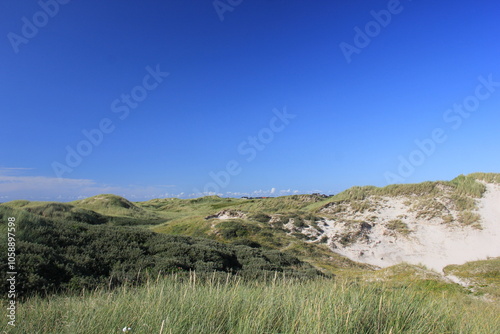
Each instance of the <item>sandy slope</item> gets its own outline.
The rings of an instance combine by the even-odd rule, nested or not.
[[[470,261],[500,256],[500,185],[487,184],[487,191],[478,202],[478,213],[481,215],[483,230],[478,230],[470,227],[448,226],[437,220],[418,219],[409,212],[404,204],[405,198],[389,198],[385,204],[378,210],[377,215],[381,221],[386,221],[399,218],[404,215],[408,226],[413,232],[407,237],[393,233],[389,233],[383,224],[375,222],[370,230],[365,233],[369,236],[346,247],[330,244],[335,252],[357,261],[385,267],[403,262],[414,264],[423,264],[430,268],[440,271],[448,264],[461,264]],[[346,231],[346,226],[338,222],[325,220],[321,227],[329,237]]]

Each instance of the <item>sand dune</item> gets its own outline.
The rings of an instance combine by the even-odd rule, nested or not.
[[[487,190],[482,198],[477,201],[478,213],[481,217],[482,230],[467,226],[443,224],[442,219],[428,219],[416,218],[415,212],[410,212],[405,204],[406,198],[384,198],[384,204],[377,211],[378,221],[380,222],[403,217],[411,232],[407,236],[389,232],[383,223],[373,222],[372,227],[358,233],[364,233],[364,237],[346,246],[331,242],[332,250],[353,260],[378,266],[385,267],[404,262],[415,264],[422,264],[432,269],[440,271],[449,264],[462,264],[466,262],[500,256],[500,184],[486,184]],[[320,227],[324,230],[324,234],[330,237],[345,233],[347,225],[331,220],[325,220]],[[356,218],[367,218],[360,215]]]

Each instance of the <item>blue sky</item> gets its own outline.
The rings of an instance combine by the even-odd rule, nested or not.
[[[190,1],[40,1],[2,1],[0,13],[0,83],[2,126],[0,133],[0,201],[19,199],[68,201],[101,193],[114,193],[135,200],[172,196],[191,197],[213,192],[225,196],[240,196],[248,194],[277,195],[313,192],[336,193],[354,185],[377,185],[451,179],[460,174],[500,171],[500,48],[499,3],[495,1],[356,1],[250,0]]]

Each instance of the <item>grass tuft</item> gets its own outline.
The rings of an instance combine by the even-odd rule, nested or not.
[[[306,334],[319,333],[411,333],[416,334],[445,333],[494,333],[500,326],[497,306],[456,296],[443,291],[441,295],[424,293],[421,286],[411,284],[393,285],[320,279],[308,281],[294,280],[278,275],[261,282],[245,282],[229,276],[197,281],[195,274],[187,279],[182,280],[175,277],[149,281],[145,286],[138,288],[125,287],[111,292],[104,290],[85,292],[78,296],[65,295],[46,298],[34,297],[21,304],[18,309],[16,333],[63,334],[86,334],[119,333],[124,326],[132,327],[133,333],[187,333],[213,334],[288,333]]]

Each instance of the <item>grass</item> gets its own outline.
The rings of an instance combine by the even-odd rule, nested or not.
[[[488,296],[497,301],[500,301],[500,257],[491,259],[471,262],[461,265],[450,265],[444,268],[444,272],[448,275],[454,275],[470,284],[470,287],[476,295],[483,296]]]
[[[486,190],[486,186],[481,181],[496,183],[500,182],[500,174],[486,173],[476,173],[468,175],[461,175],[450,181],[425,182],[416,184],[399,184],[391,185],[381,188],[371,186],[359,187],[353,187],[323,201],[311,205],[303,209],[312,209],[332,218],[342,217],[345,212],[361,213],[372,210],[387,197],[403,197],[409,211],[415,212],[417,218],[431,219],[440,218],[445,223],[457,222],[465,226],[469,225],[478,228],[482,228],[475,212],[477,208],[476,199],[481,198]],[[450,209],[458,212],[457,217],[450,216]]]
[[[485,186],[476,180],[493,181],[500,178],[499,174],[483,174],[479,173],[466,176],[462,175],[450,181],[425,182],[417,184],[392,185],[381,188],[371,186],[353,187],[330,198],[323,198],[312,195],[298,195],[261,199],[232,199],[209,196],[193,200],[161,199],[138,203],[140,207],[152,210],[170,219],[165,223],[152,228],[155,232],[208,237],[223,242],[239,242],[244,237],[244,242],[256,243],[265,247],[293,253],[301,259],[331,272],[338,273],[338,265],[345,269],[348,262],[352,268],[358,267],[353,261],[340,261],[325,245],[325,239],[313,243],[300,235],[300,229],[310,225],[314,226],[318,217],[342,218],[347,212],[368,213],[386,197],[405,196],[408,200],[408,210],[415,212],[418,218],[427,219],[441,219],[444,224],[458,224],[481,228],[480,222],[477,218],[475,199],[484,194]],[[222,209],[228,209],[245,213],[248,218],[235,224],[219,225],[217,220],[204,220],[204,217],[215,214]],[[403,221],[397,222],[388,222],[389,228],[404,236],[411,232]],[[283,225],[293,221],[295,230],[285,231]],[[355,240],[347,234],[343,240],[346,245]],[[250,229],[236,231],[236,224],[242,224]],[[373,212],[375,218],[377,213]]]
[[[137,221],[136,224],[142,222],[147,225],[150,222],[157,224],[164,221],[156,212],[145,209],[136,204],[131,202],[124,198],[119,196],[108,194],[104,194],[68,203],[80,208],[94,211],[100,214],[113,217],[123,218],[127,218],[131,221]]]
[[[209,238],[226,243],[254,243],[260,245],[266,249],[274,249],[291,254],[297,257],[301,260],[309,263],[325,272],[335,273],[346,268],[361,268],[368,269],[372,266],[355,262],[333,252],[323,243],[310,243],[291,234],[280,228],[280,223],[275,228],[268,223],[263,223],[256,221],[240,219],[222,220],[206,220],[201,216],[178,219],[155,227],[154,226],[153,231],[160,233],[180,235],[186,235]],[[285,223],[288,223],[290,218],[294,219],[302,216],[298,215],[285,214],[282,218]]]
[[[465,211],[460,213],[458,219],[461,224],[465,226],[471,226],[478,229],[481,229],[480,220],[480,216],[476,213],[468,211]]]
[[[193,274],[188,281],[173,277],[148,282],[145,286],[136,288],[126,287],[110,292],[105,290],[86,292],[76,296],[66,295],[43,298],[33,297],[18,306],[16,330],[7,333],[70,334],[103,334],[120,333],[124,326],[132,327],[132,333],[167,333],[254,334],[302,333],[306,334],[323,333],[409,333],[418,334],[493,333],[500,328],[499,309],[497,305],[489,304],[446,292],[439,294],[427,294],[416,284],[400,284],[370,283],[321,279],[306,281],[291,280],[280,276],[263,281],[245,282],[227,277],[200,282]]]
[[[139,226],[156,225],[168,221],[172,217],[158,215],[155,211],[146,210],[120,196],[104,194],[68,203],[28,201],[22,200],[18,200],[0,204],[0,206],[24,210],[44,217],[69,221],[77,221],[92,224],[102,224],[106,223],[110,225],[121,226]]]
[[[191,216],[175,219],[168,223],[155,226],[151,229],[155,232],[160,233],[179,235],[185,235],[201,237],[206,237],[210,234],[211,230],[211,223],[203,218],[203,216]]]
[[[85,200],[66,203],[15,201],[0,205],[10,216],[13,207],[20,222],[26,214],[32,219],[56,218],[61,221],[70,218],[80,222],[104,220],[109,225],[129,224],[162,233],[203,237],[235,245],[246,245],[260,249],[248,250],[249,254],[255,251],[275,249],[303,260],[322,270],[336,275],[335,279],[296,280],[282,277],[244,282],[236,277],[224,276],[202,281],[194,276],[187,280],[172,276],[151,280],[139,287],[124,286],[113,291],[101,289],[83,292],[79,295],[63,294],[56,296],[30,297],[18,307],[18,325],[14,331],[4,328],[9,333],[59,333],[64,334],[121,333],[121,327],[133,327],[132,333],[412,333],[497,333],[500,327],[499,310],[500,290],[499,259],[446,267],[445,271],[471,283],[472,292],[445,281],[436,274],[418,266],[400,265],[376,271],[371,266],[357,263],[332,252],[323,241],[309,242],[282,229],[284,224],[293,220],[298,230],[307,225],[315,226],[320,210],[327,205],[348,206],[360,213],[370,210],[370,201],[378,201],[387,196],[406,196],[409,200],[409,205],[422,213],[426,218],[441,217],[449,225],[456,220],[463,225],[480,226],[475,211],[475,200],[483,195],[485,188],[479,181],[500,183],[500,174],[476,173],[447,182],[441,181],[383,187],[354,187],[333,197],[324,199],[313,195],[299,195],[262,199],[235,199],[210,196],[194,199],[160,199],[133,203],[115,195],[100,195]],[[243,211],[249,219],[218,220],[204,218],[223,209]],[[431,199],[445,195],[459,212],[455,217],[445,211],[444,205]],[[403,235],[410,232],[401,219],[388,222],[387,227]],[[156,222],[155,226],[146,226],[147,222]],[[476,297],[494,301],[488,303]]]
[[[44,217],[60,219],[66,221],[73,220],[93,224],[103,224],[119,226],[125,225],[148,229],[160,233],[208,238],[227,243],[242,242],[258,244],[265,248],[275,249],[287,252],[292,251],[301,259],[326,270],[336,273],[338,264],[343,269],[349,264],[353,269],[360,266],[354,262],[346,259],[342,260],[325,245],[325,239],[316,241],[308,240],[299,233],[304,228],[308,226],[318,229],[317,223],[318,217],[341,218],[352,211],[361,214],[368,214],[388,196],[405,196],[409,203],[409,210],[415,211],[420,218],[428,219],[439,218],[446,224],[459,224],[482,228],[477,218],[475,199],[481,196],[485,188],[478,180],[496,182],[500,180],[500,174],[477,173],[465,176],[462,175],[449,182],[443,181],[395,185],[379,188],[371,186],[353,187],[328,199],[313,195],[296,195],[262,199],[241,199],[210,196],[194,199],[180,199],[176,198],[158,199],[142,202],[131,202],[121,197],[113,195],[100,195],[82,200],[66,203],[17,201],[1,204],[30,212]],[[224,209],[244,212],[248,218],[236,223],[219,224],[220,220],[204,218]],[[408,231],[402,226],[394,226],[395,230],[405,235]],[[292,221],[294,226],[290,231],[284,230],[284,224]],[[447,197],[440,201],[434,200],[441,196]],[[347,236],[344,241],[348,243],[352,239]],[[327,206],[330,212],[321,211]],[[457,209],[458,213],[450,212],[451,209]],[[378,212],[372,212],[375,218]]]
[[[390,229],[403,235],[406,236],[411,232],[409,228],[408,229],[408,225],[399,219],[395,219],[397,220],[392,220],[386,223],[386,228]]]
[[[500,183],[500,174],[496,173],[472,173],[474,174],[469,174],[469,176],[478,180],[484,181],[488,183]]]

